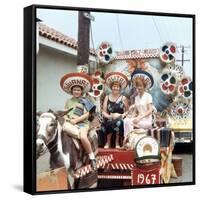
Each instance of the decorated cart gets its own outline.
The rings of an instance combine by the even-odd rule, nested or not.
[[[88,94],[88,98],[90,98],[95,102],[97,110],[99,124],[94,125],[100,138],[102,136],[98,132],[101,125],[101,119],[102,103],[105,93],[109,93],[109,89],[106,86],[103,74],[111,74],[113,71],[123,73],[128,81],[128,87],[123,92],[131,100],[134,96],[134,89],[130,79],[131,76],[139,76],[143,78],[149,86],[153,99],[154,108],[153,116],[152,129],[146,130],[134,130],[130,135],[127,147],[124,143],[121,149],[108,148],[104,149],[99,145],[97,156],[97,166],[98,170],[94,172],[90,165],[83,166],[76,170],[74,174],[75,179],[79,180],[79,184],[87,185],[94,177],[98,177],[98,187],[102,187],[118,185],[128,186],[160,184],[169,183],[171,177],[176,177],[182,175],[182,159],[173,156],[174,145],[177,140],[177,132],[182,133],[186,130],[192,131],[191,113],[192,107],[192,79],[184,74],[183,67],[176,63],[176,45],[172,43],[166,43],[160,49],[142,50],[137,50],[121,52],[114,52],[111,45],[107,42],[103,42],[97,50],[98,62],[97,70],[92,76],[92,87]],[[55,172],[46,174],[45,179],[41,174],[38,178],[38,188],[42,186],[49,176],[52,181],[55,190],[55,184],[59,185],[57,189],[67,189],[67,184],[64,180],[66,175],[61,175],[64,169],[60,169]],[[88,73],[88,66],[78,66],[78,73]],[[180,133],[178,137],[182,137]],[[190,138],[192,141],[192,133]],[[120,81],[124,81],[122,78]]]
[[[98,171],[98,179],[103,180],[123,180],[123,185],[133,185],[154,184],[169,183],[171,177],[182,176],[182,157],[173,156],[174,145],[178,142],[192,142],[192,79],[184,72],[183,67],[179,64],[177,59],[178,49],[176,44],[169,42],[165,43],[161,48],[155,49],[134,50],[121,52],[114,52],[110,43],[103,41],[97,50],[97,54],[99,61],[99,70],[105,74],[109,74],[115,72],[121,72],[128,78],[129,82],[128,87],[123,92],[131,101],[134,96],[134,89],[131,80],[131,76],[139,76],[143,78],[149,86],[149,91],[153,97],[153,103],[154,107],[152,129],[146,131],[146,133],[143,138],[138,137],[141,140],[136,142],[130,139],[130,142],[139,144],[131,148],[123,149],[99,149],[99,156],[106,155],[113,155],[113,160]],[[150,160],[146,159],[146,163],[137,163],[138,156],[144,157],[138,154],[140,143],[144,146],[151,146]],[[156,146],[159,146],[159,152],[157,155],[161,157],[155,161],[153,157],[157,154],[151,155]],[[109,94],[109,88],[105,87],[104,92]],[[153,77],[152,79],[147,75],[149,74]],[[141,154],[145,154],[144,150]]]

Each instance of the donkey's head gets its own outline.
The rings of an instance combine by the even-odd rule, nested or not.
[[[37,133],[36,148],[36,152],[37,158],[45,153],[48,149],[48,144],[54,141],[58,132],[59,127],[61,128],[64,122],[64,120],[63,116],[71,110],[72,109],[57,111],[55,112],[50,109],[48,112],[41,113],[37,113]]]
[[[54,140],[56,136],[57,132],[58,124],[57,120],[57,116],[52,112],[45,112],[41,114],[39,114],[37,121],[37,133],[36,148],[37,156],[43,155],[47,150],[47,148],[48,144]]]

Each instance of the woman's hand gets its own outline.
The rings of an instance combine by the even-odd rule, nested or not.
[[[140,121],[140,117],[135,117],[137,118],[133,118],[133,123],[138,123]]]
[[[129,109],[129,110],[133,110],[135,108],[135,104],[134,104],[130,106]]]
[[[121,113],[122,119],[123,119],[127,117],[130,117],[130,114],[128,110],[126,113],[125,111],[122,115]]]
[[[122,116],[122,120],[123,119],[128,116],[128,112],[123,113],[121,116]]]
[[[122,114],[116,113],[112,113],[109,115],[111,115],[113,119],[114,119],[118,118],[122,116]]]

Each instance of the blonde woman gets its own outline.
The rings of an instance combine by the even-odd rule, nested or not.
[[[136,128],[148,129],[152,128],[152,96],[146,90],[148,87],[153,85],[153,83],[148,84],[152,79],[151,75],[149,79],[145,79],[144,77],[140,76],[136,76],[133,81],[137,91],[137,94],[135,98],[135,104],[130,107],[130,109],[133,108],[133,112],[131,116],[125,118],[124,121],[124,134],[125,136]],[[150,74],[144,73],[147,74],[146,76]],[[150,80],[149,82],[146,80]]]

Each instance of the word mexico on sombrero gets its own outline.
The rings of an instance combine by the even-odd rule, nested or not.
[[[119,82],[121,86],[122,89],[126,88],[126,87],[128,83],[128,79],[123,73],[119,72],[111,72],[107,74],[106,75],[105,77],[106,83],[109,87],[111,86],[113,82]]]
[[[61,88],[66,92],[70,94],[71,94],[71,90],[73,86],[80,86],[83,90],[84,93],[86,93],[90,91],[92,84],[92,82],[90,76],[86,74],[82,73],[74,72],[76,73],[70,73],[66,74],[61,78],[60,83]]]

